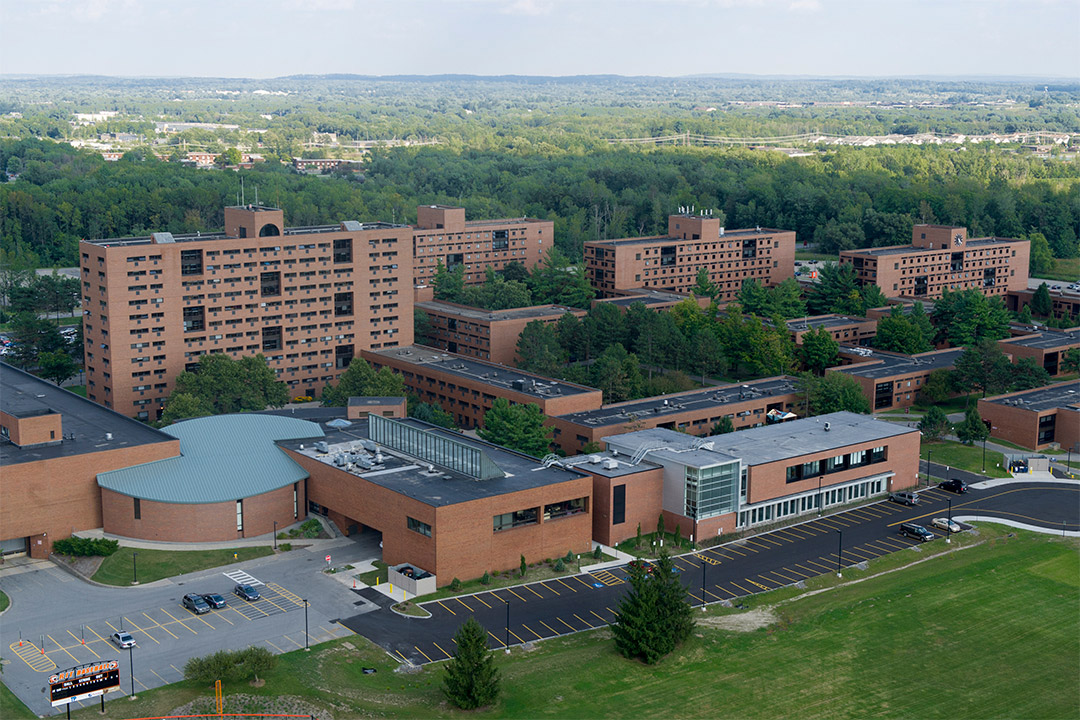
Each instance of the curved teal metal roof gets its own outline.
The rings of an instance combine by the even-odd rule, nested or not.
[[[281,488],[308,477],[308,473],[276,446],[276,441],[325,437],[319,424],[291,417],[257,414],[233,414],[186,420],[162,429],[180,440],[181,456],[97,474],[99,486],[127,496],[158,502],[185,504],[207,504],[243,499]]]

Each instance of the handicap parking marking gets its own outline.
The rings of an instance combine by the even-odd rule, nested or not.
[[[291,601],[298,606],[303,607],[304,603],[304,599],[279,585],[275,583],[268,583],[264,586],[278,595],[277,596]]]
[[[720,565],[722,562],[705,554],[699,553],[694,556],[702,561],[711,565]]]
[[[623,580],[608,570],[602,570],[597,572],[591,573],[592,577],[604,585],[611,586],[623,583]]]
[[[231,579],[235,584],[255,586],[263,585],[265,584],[246,572],[241,570],[233,570],[235,571],[223,572],[222,574]]]
[[[9,647],[21,659],[37,672],[50,672],[58,667],[56,663],[50,658],[39,648],[33,643],[29,641],[13,642]]]

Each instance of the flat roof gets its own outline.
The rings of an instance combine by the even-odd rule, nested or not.
[[[354,466],[348,469],[334,465],[333,458],[343,452],[362,449],[362,442],[369,442],[368,420],[354,420],[348,428],[334,428],[323,425],[324,437],[307,440],[297,439],[281,441],[277,445],[323,463],[343,473],[350,474],[433,507],[439,507],[537,488],[587,477],[586,473],[553,465],[547,468],[537,459],[411,418],[404,418],[396,420],[422,431],[481,449],[504,473],[504,477],[482,480],[436,465],[433,471],[427,471],[427,462],[381,444],[377,446],[382,462],[367,470]],[[312,444],[319,440],[326,442],[330,452],[322,453]]]
[[[716,237],[707,237],[692,239],[673,237],[669,235],[651,236],[594,241],[587,241],[585,245],[599,246],[603,245],[607,246],[630,245],[649,244],[665,242],[677,243],[704,242],[710,242],[718,240],[770,236],[779,233],[790,233],[795,231],[771,228],[757,228],[753,229],[745,229],[725,230],[723,234]]]
[[[820,316],[791,319],[786,321],[787,328],[792,331],[806,330],[821,327],[825,328],[840,327],[869,322],[877,322],[864,317],[851,317],[832,314]]]
[[[348,407],[365,406],[392,405],[401,404],[406,403],[406,397],[402,396],[353,396],[348,398]]]
[[[1025,242],[1015,238],[985,237],[987,238],[968,239],[963,246],[943,248],[925,248],[912,245],[890,246],[842,251],[841,256],[853,255],[884,256],[902,254],[937,253],[944,252],[962,252],[965,248],[980,247],[1002,244]]]
[[[631,290],[633,294],[599,301],[623,307],[629,307],[635,303],[642,302],[647,306],[666,303],[677,303],[690,297],[690,295],[666,290],[651,288],[635,288]]]
[[[1044,349],[1069,348],[1080,346],[1080,328],[1066,331],[1048,330],[1034,333],[1030,336],[1023,336],[1001,340],[1000,342],[1028,347]]]
[[[592,388],[521,371],[515,368],[466,357],[423,346],[413,345],[402,347],[386,348],[367,351],[375,355],[406,362],[416,366],[433,366],[441,372],[468,379],[478,384],[511,390],[540,399],[544,399],[599,391]]]
[[[560,317],[567,312],[584,312],[583,310],[555,304],[532,306],[499,310],[485,310],[481,308],[434,300],[430,301],[415,302],[415,307],[430,312],[458,316],[480,321],[492,321]]]
[[[1080,381],[1059,383],[1002,397],[988,398],[987,402],[1003,405],[1017,406],[1033,412],[1039,412],[1056,408],[1064,408],[1080,411]]]
[[[103,239],[88,239],[81,242],[108,247],[115,246],[149,245],[162,244],[156,241],[162,236],[166,238],[163,242],[186,242],[215,241],[229,239],[242,239],[237,236],[229,235],[223,231],[176,234],[161,232],[146,236],[138,236]],[[353,221],[344,221],[340,224],[292,227],[285,227],[281,236],[273,236],[249,238],[242,238],[265,244],[269,240],[288,236],[340,232],[352,232],[368,230],[402,229],[411,226],[380,221],[365,222]]]
[[[25,417],[57,413],[61,415],[63,439],[49,444],[20,448],[7,439],[0,439],[0,465],[8,465],[74,456],[164,442],[173,442],[175,438],[134,419],[130,418],[0,361],[0,410],[16,417]]]
[[[602,450],[596,453],[584,454],[562,458],[558,461],[564,466],[576,468],[597,475],[610,478],[622,477],[661,467],[657,464],[644,459],[635,465],[631,463],[631,456],[611,450]],[[605,463],[615,466],[613,467],[606,467]]]
[[[929,372],[934,370],[951,368],[963,352],[965,348],[953,348],[942,351],[933,351],[917,355],[906,355],[888,354],[882,351],[874,351],[873,359],[881,362],[868,362],[835,368],[833,371],[875,379],[890,377],[896,375],[922,371]]]
[[[717,408],[757,398],[768,398],[796,392],[797,378],[789,376],[780,376],[746,383],[722,385],[685,393],[674,394],[609,405],[599,409],[561,415],[559,419],[581,425],[599,427],[632,422],[631,414],[637,418],[653,418],[710,408]]]

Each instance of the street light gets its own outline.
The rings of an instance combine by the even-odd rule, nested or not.
[[[927,457],[927,485],[929,486],[931,483],[931,460],[932,450],[928,448]]]
[[[948,521],[946,531],[946,542],[951,544],[951,536],[952,532],[951,528],[952,524],[951,515],[951,498],[948,498]]]
[[[273,536],[273,549],[277,552],[277,522],[276,519],[273,523],[274,527]]]
[[[305,614],[305,653],[310,651],[309,643],[308,620],[308,608],[309,604],[307,599],[303,599]]]
[[[506,654],[510,654],[509,641],[509,631],[510,609],[510,604],[508,600],[503,599],[506,609],[505,634],[504,646]]]
[[[837,573],[838,578],[842,577],[841,567],[842,563],[842,530],[838,529],[836,531],[838,534],[838,550]]]
[[[137,574],[137,566],[136,562],[137,552],[133,551],[132,556],[133,554],[133,578],[132,585],[138,585]]]
[[[702,599],[701,606],[702,612],[706,612],[705,587],[706,563],[702,555],[701,565],[702,569],[702,574],[701,595]]]
[[[128,647],[129,651],[129,667],[131,683],[131,691],[129,697],[132,700],[136,699],[134,684],[133,663],[133,644]]]
[[[984,437],[983,441],[982,464],[982,472],[985,473],[986,461],[986,449],[987,437]]]

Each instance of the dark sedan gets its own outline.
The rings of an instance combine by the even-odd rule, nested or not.
[[[260,599],[260,594],[252,586],[248,585],[239,584],[234,587],[234,594],[243,599],[249,601],[255,601]]]

